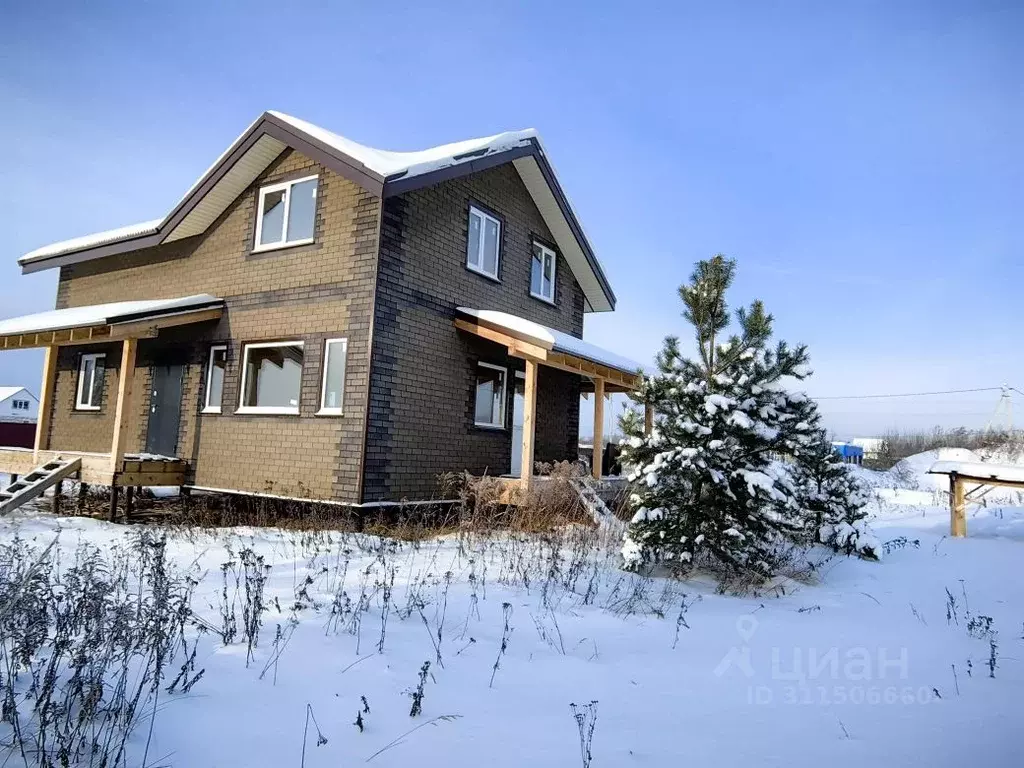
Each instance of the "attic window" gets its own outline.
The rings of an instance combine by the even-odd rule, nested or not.
[[[536,242],[533,245],[533,257],[531,267],[531,284],[530,291],[532,296],[550,303],[555,303],[555,273],[557,258],[555,252]]]
[[[269,250],[289,246],[314,243],[315,213],[316,209],[317,177],[311,176],[277,184],[261,187],[259,194],[254,251]]]
[[[467,268],[491,278],[498,279],[501,232],[501,224],[499,220],[471,205],[469,212],[469,218]]]

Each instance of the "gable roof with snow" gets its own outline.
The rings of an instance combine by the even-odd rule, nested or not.
[[[38,402],[36,397],[24,387],[16,386],[0,386],[0,403],[1,403],[23,392],[33,401]]]
[[[387,151],[368,147],[298,118],[270,110],[255,120],[217,159],[163,218],[47,245],[22,256],[18,261],[25,274],[150,247],[202,234],[228,208],[285,149],[291,147],[342,176],[385,198],[508,163],[514,165],[585,294],[587,311],[612,311],[616,299],[602,268],[546,156],[537,133],[532,129],[503,133],[412,152]]]

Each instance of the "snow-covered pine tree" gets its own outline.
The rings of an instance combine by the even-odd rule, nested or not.
[[[834,450],[825,431],[820,431],[816,438],[797,458],[790,469],[799,504],[805,516],[808,539],[831,547],[848,555],[856,554],[869,559],[878,559],[880,545],[867,525],[863,508],[867,501],[866,491],[851,469]]]
[[[636,403],[653,405],[656,415],[653,433],[646,437],[640,415],[632,410],[623,417],[623,464],[631,468],[631,508],[635,512],[622,553],[627,567],[638,568],[648,562],[662,562],[681,572],[703,562],[723,566],[733,573],[770,577],[776,569],[778,546],[782,541],[798,539],[806,529],[792,477],[776,460],[780,454],[797,458],[819,435],[817,408],[801,393],[787,393],[782,381],[786,376],[801,380],[808,375],[806,347],[791,348],[782,340],[769,349],[773,320],[759,300],[735,313],[736,332],[728,334],[732,319],[725,298],[734,277],[735,262],[720,255],[697,264],[689,283],[678,290],[685,307],[684,316],[695,328],[698,358],[691,360],[682,355],[677,337],[667,337],[658,358],[658,372],[645,377],[633,398]]]

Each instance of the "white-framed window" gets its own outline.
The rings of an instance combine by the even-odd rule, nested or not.
[[[248,344],[244,346],[240,402],[237,414],[268,414],[297,415],[299,410],[304,353],[303,341],[284,341]]]
[[[469,212],[469,222],[467,252],[467,268],[494,279],[498,279],[500,252],[501,230],[501,222],[493,216],[486,213],[472,205]]]
[[[99,410],[101,406],[103,387],[105,375],[105,353],[90,353],[81,355],[79,367],[78,383],[75,406],[77,410]]]
[[[347,339],[341,338],[329,339],[325,342],[320,409],[317,415],[342,415],[347,352]]]
[[[206,379],[205,399],[203,413],[221,413],[221,408],[226,367],[227,349],[226,345],[211,346],[208,362],[208,367]]]
[[[318,176],[311,176],[263,187],[259,190],[254,251],[269,250],[283,247],[313,243],[314,237]]]
[[[488,363],[479,362],[476,377],[474,422],[476,426],[499,428],[504,428],[505,424],[506,390],[506,379],[507,373],[506,368]]]
[[[556,253],[542,244],[534,242],[531,269],[531,282],[530,291],[532,296],[547,302],[554,303],[555,299],[555,276],[557,261]]]

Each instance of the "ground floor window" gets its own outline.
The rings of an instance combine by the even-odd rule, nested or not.
[[[325,344],[321,401],[319,415],[341,415],[343,407],[344,384],[347,352],[347,339],[328,339]]]
[[[476,381],[475,422],[477,426],[504,428],[505,416],[506,384],[506,368],[482,362],[478,364]]]
[[[99,353],[83,354],[80,360],[77,392],[76,397],[76,410],[100,410],[105,372],[105,354]]]
[[[208,365],[206,384],[206,396],[204,406],[204,412],[213,413],[221,413],[221,407],[226,366],[227,347],[223,345],[211,347]]]
[[[244,347],[243,356],[241,395],[238,413],[299,414],[299,409],[304,350],[302,341],[287,341],[249,344]]]

